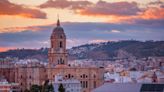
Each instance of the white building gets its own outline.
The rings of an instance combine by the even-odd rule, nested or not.
[[[0,77],[0,92],[20,92],[19,84],[17,83],[10,83],[5,79]]]
[[[65,92],[81,92],[81,86],[80,81],[79,81],[75,79],[64,79],[63,76],[58,74],[58,75],[55,76],[54,86],[54,90],[55,92],[59,92],[58,89],[60,85],[61,83],[65,89]]]

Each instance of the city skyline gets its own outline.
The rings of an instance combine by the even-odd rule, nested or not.
[[[145,41],[146,40],[164,40],[163,34],[164,32],[164,0],[129,0],[109,0],[111,1],[105,0],[71,0],[73,1],[67,0],[43,0],[35,1],[31,0],[31,2],[19,0],[2,0],[0,3],[0,39],[1,43],[0,44],[0,51],[4,51],[8,49],[21,48],[32,48],[49,47],[49,37],[51,33],[53,28],[56,26],[57,14],[60,14],[61,26],[64,28],[67,35],[67,47],[70,48],[70,47],[88,43],[103,42],[111,40],[111,41],[126,40],[132,39],[137,40]]]

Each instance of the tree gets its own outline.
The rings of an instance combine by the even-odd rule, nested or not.
[[[43,87],[42,85],[42,91],[40,92],[54,92],[54,88],[52,84],[49,84],[49,80],[46,80],[44,83]]]
[[[40,86],[36,85],[32,85],[30,88],[30,92],[40,92],[41,88],[40,90]]]
[[[24,92],[31,92],[27,89],[26,88]]]
[[[48,86],[48,91],[50,92],[54,92],[54,88],[52,84],[51,84],[49,85]]]
[[[42,87],[42,91],[40,92],[47,92],[47,88],[49,81],[50,80],[45,80],[44,85]]]
[[[65,87],[64,89],[63,84],[60,84],[58,90],[60,92],[65,92]]]

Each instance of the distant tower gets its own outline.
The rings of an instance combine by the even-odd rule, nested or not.
[[[58,65],[63,66],[63,65],[67,65],[67,58],[66,43],[66,36],[63,29],[60,25],[60,21],[58,18],[57,23],[57,27],[53,29],[53,32],[52,32],[50,40],[51,40],[51,46],[48,53],[49,62],[49,66],[52,67],[54,67]]]

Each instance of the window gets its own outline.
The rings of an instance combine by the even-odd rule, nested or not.
[[[82,81],[80,81],[81,85],[82,88],[82,83],[83,85]]]
[[[71,78],[71,74],[68,74],[68,78]]]
[[[85,74],[83,74],[83,78],[85,78]]]
[[[60,58],[60,64],[62,64],[62,58]]]
[[[58,64],[64,64],[64,61],[61,57],[58,61]]]
[[[60,41],[60,48],[64,47],[63,46],[62,41]]]
[[[85,78],[89,77],[85,74],[81,75],[81,78]]]
[[[86,88],[88,88],[88,81],[84,81],[86,82],[85,87]]]
[[[58,59],[58,64],[60,64],[60,61]]]
[[[64,59],[62,63],[63,65],[64,63]]]
[[[96,78],[96,77],[95,73],[93,77]]]
[[[94,81],[94,88],[96,88],[96,81]]]
[[[82,82],[82,87],[85,88],[85,81]]]
[[[63,37],[61,34],[60,36],[61,40]]]

